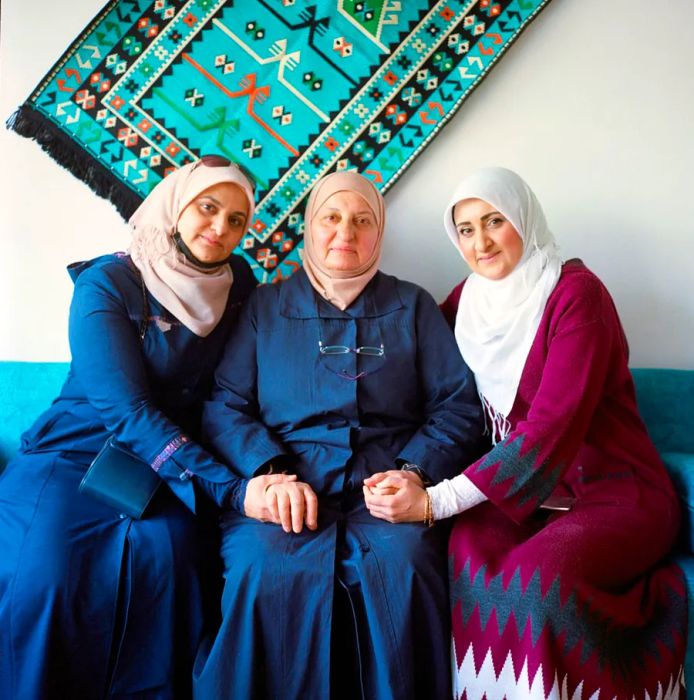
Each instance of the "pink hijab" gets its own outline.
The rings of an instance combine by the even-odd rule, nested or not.
[[[342,310],[346,309],[359,295],[377,272],[380,261],[385,220],[385,208],[383,196],[369,180],[355,172],[341,172],[330,174],[318,181],[311,191],[305,213],[304,250],[303,266],[311,284],[321,296]],[[374,214],[378,228],[378,237],[373,251],[369,259],[362,266],[350,271],[335,271],[327,269],[322,262],[316,258],[312,234],[312,222],[321,206],[333,195],[341,191],[353,191],[364,199]]]
[[[198,161],[181,167],[162,180],[145,199],[129,220],[132,236],[132,240],[129,252],[134,263],[141,273],[146,287],[155,299],[196,335],[206,338],[217,325],[225,309],[233,278],[231,268],[227,263],[211,269],[203,269],[188,260],[178,249],[173,238],[182,212],[200,193],[217,184],[228,182],[240,187],[247,197],[247,221],[249,225],[254,212],[254,197],[251,183],[236,165],[211,167]]]

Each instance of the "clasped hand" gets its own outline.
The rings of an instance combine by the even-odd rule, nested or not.
[[[297,475],[283,474],[254,476],[249,482],[244,503],[244,511],[247,516],[262,521],[281,525],[285,532],[301,533],[304,523],[311,530],[317,529],[318,502],[315,492],[307,483],[297,481]]]
[[[366,505],[372,516],[394,523],[424,521],[426,494],[420,478],[415,472],[398,470],[387,470],[389,471],[376,473],[364,481],[363,492]]]
[[[310,484],[298,481],[296,475],[274,474],[255,477],[249,481],[244,502],[244,511],[247,516],[262,521],[281,525],[285,532],[301,533],[304,525],[311,530],[317,530],[318,499]],[[372,516],[394,523],[424,521],[426,494],[419,476],[414,472],[390,470],[375,474],[365,480],[363,488],[365,503]]]

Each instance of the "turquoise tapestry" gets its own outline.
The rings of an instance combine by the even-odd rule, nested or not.
[[[250,231],[241,244],[260,280],[282,279],[300,266],[303,206],[308,191],[318,178],[330,171],[355,169],[371,178],[385,192],[451,118],[513,41],[550,0],[445,0],[441,2],[374,0],[116,0],[108,3],[65,53],[8,123],[18,133],[36,139],[53,157],[114,204],[126,218],[155,185],[173,169],[203,154],[223,154],[248,170],[258,184],[258,209]]]

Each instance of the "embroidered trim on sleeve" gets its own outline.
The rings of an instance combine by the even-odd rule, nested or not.
[[[189,438],[184,435],[179,435],[165,446],[163,450],[156,457],[151,464],[152,469],[157,473],[166,460],[185,443],[189,442]]]

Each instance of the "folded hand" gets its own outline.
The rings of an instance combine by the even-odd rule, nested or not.
[[[397,489],[396,484],[402,483],[397,478],[402,477],[411,481],[415,484],[421,487],[423,486],[420,476],[414,471],[397,470],[389,470],[384,472],[379,472],[364,480],[364,485],[368,487],[380,495],[393,494]],[[395,482],[385,482],[391,476],[395,478]]]
[[[272,515],[272,522],[281,524],[285,532],[301,533],[304,523],[311,530],[317,529],[317,521],[318,503],[316,495],[312,488],[307,483],[296,481],[287,481],[269,485],[265,492],[266,503]]]
[[[244,512],[247,517],[254,518],[263,522],[272,522],[276,524],[280,524],[279,516],[273,512],[266,497],[266,493],[269,487],[275,484],[296,482],[296,475],[278,474],[273,474],[269,475],[260,475],[249,480],[244,501]]]
[[[372,516],[394,523],[423,521],[426,501],[426,493],[421,484],[421,480],[416,473],[397,470],[390,470],[383,473],[376,474],[364,481],[363,492],[366,505]]]

